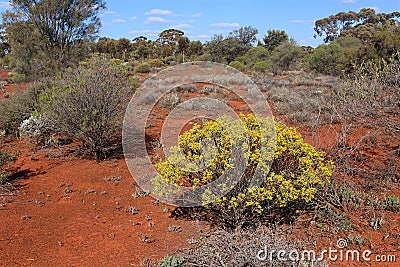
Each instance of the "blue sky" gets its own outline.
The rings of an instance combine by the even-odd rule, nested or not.
[[[169,28],[176,28],[184,31],[191,40],[209,41],[213,35],[221,33],[225,35],[238,27],[251,25],[259,30],[259,38],[265,35],[268,29],[283,29],[301,45],[307,45],[316,46],[322,42],[322,38],[313,39],[314,33],[313,29],[314,21],[342,11],[358,11],[363,7],[371,7],[380,12],[386,13],[400,10],[400,0],[312,0],[300,1],[280,0],[274,1],[258,0],[174,0],[106,0],[107,9],[100,14],[103,25],[99,35],[117,39],[123,37],[130,39],[142,35],[146,36],[151,39],[156,39],[159,32]],[[0,11],[4,11],[8,7],[7,2],[0,2]]]

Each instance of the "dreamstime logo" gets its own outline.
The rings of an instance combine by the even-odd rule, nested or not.
[[[147,129],[154,126],[148,123],[155,117],[162,117],[162,125],[157,142],[163,153],[168,158],[171,148],[178,146],[178,137],[186,125],[198,120],[216,120],[222,116],[228,117],[232,120],[240,120],[239,113],[232,102],[232,98],[238,99],[245,104],[246,110],[254,114],[259,118],[272,117],[272,112],[265,98],[255,83],[248,77],[239,71],[221,64],[208,62],[195,62],[182,64],[166,69],[148,78],[136,92],[130,102],[126,111],[123,128],[123,146],[125,159],[129,169],[137,184],[143,189],[162,202],[184,207],[191,207],[206,204],[202,197],[205,191],[212,192],[215,198],[207,200],[209,204],[228,192],[221,190],[220,185],[229,180],[230,185],[235,185],[242,176],[246,169],[246,161],[244,157],[247,151],[243,146],[239,146],[232,131],[239,131],[248,138],[243,124],[239,129],[232,129],[232,124],[227,123],[223,126],[227,131],[232,142],[230,161],[234,167],[227,170],[216,180],[208,184],[196,188],[180,186],[159,179],[160,175],[155,168],[146,146]],[[209,155],[207,161],[197,162],[186,159],[175,162],[170,161],[174,166],[182,169],[190,165],[190,172],[202,172],[218,153],[213,140],[200,140],[207,151],[201,151],[202,154]],[[266,137],[273,145],[269,145],[265,142],[261,144],[261,150],[267,153],[273,153],[275,149],[275,129],[273,129],[273,136]],[[256,186],[262,182],[261,172],[258,167],[251,179],[251,185]],[[168,102],[172,108],[167,116],[159,111],[160,104]],[[185,101],[176,101],[178,94],[186,95]],[[155,192],[155,184],[164,189],[162,194]],[[219,90],[226,93],[219,95]],[[262,128],[259,133],[263,133]]]
[[[396,262],[396,255],[390,254],[373,255],[372,250],[365,250],[363,251],[347,249],[348,245],[346,239],[338,239],[336,244],[336,248],[329,247],[328,249],[323,249],[319,254],[314,250],[306,250],[300,251],[296,249],[288,250],[271,250],[266,246],[262,249],[258,251],[256,256],[258,260],[263,261],[267,260],[271,262],[275,260],[284,262],[287,261],[297,262],[301,260],[303,261],[310,262],[330,261],[335,262],[358,262],[362,261],[369,262],[373,261],[376,262]]]

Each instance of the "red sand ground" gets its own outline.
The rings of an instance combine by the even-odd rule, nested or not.
[[[8,83],[4,85],[1,85],[0,88],[0,100],[7,98],[13,94],[21,90],[25,90],[27,88],[28,84],[25,83],[21,84]],[[9,79],[8,71],[0,71],[0,81],[7,81],[8,77]]]
[[[35,153],[28,151],[19,145],[10,142],[7,146],[17,146],[11,150],[22,148],[23,152],[16,164],[22,177],[16,184],[18,190],[14,196],[0,199],[0,266],[139,266],[144,258],[158,259],[183,247],[188,247],[187,239],[198,235],[199,227],[195,222],[179,221],[169,217],[170,212],[165,212],[164,208],[174,209],[163,204],[158,204],[150,197],[133,198],[132,195],[136,190],[130,174],[123,159],[111,160],[99,163],[92,160],[79,160],[67,157],[54,158],[56,151],[42,150]],[[138,208],[139,213],[135,215],[125,211],[130,206]],[[168,227],[174,225],[181,226],[181,232],[169,231]],[[146,235],[150,243],[142,242]]]
[[[19,180],[14,184],[13,196],[0,196],[0,266],[141,266],[144,258],[150,258],[154,262],[168,253],[172,253],[178,249],[190,247],[186,239],[198,236],[201,228],[208,227],[202,223],[172,219],[166,209],[174,209],[156,202],[150,197],[131,197],[136,190],[135,184],[123,159],[112,159],[99,163],[93,160],[78,159],[58,149],[43,149],[36,152],[23,142],[10,141],[2,144],[2,149],[6,148],[9,152],[22,151],[15,165],[18,169]],[[385,228],[380,231],[373,231],[366,221],[349,214],[359,224],[352,236],[361,235],[374,247],[367,248],[376,252],[396,255],[399,262],[400,236],[400,215],[387,212],[385,219]],[[304,240],[309,240],[311,246],[315,242],[316,247],[323,249],[334,246],[338,238],[345,238],[345,233],[338,233],[335,237],[314,226],[310,226],[308,215],[302,215],[299,219],[306,219],[306,223],[299,221],[294,227],[292,234]],[[158,138],[163,119],[167,111],[162,109],[157,109],[152,121],[153,126],[145,132],[154,138]],[[337,262],[330,266],[399,266],[395,264],[381,263],[347,263],[342,265]],[[399,188],[380,192],[389,195],[400,195]],[[182,226],[179,232],[169,231],[168,227],[173,225]],[[154,147],[150,154],[157,157],[163,152]],[[135,207],[140,211],[135,215],[126,211],[130,207]],[[237,101],[229,101],[234,105],[238,105],[237,110],[244,110]],[[328,140],[333,138],[333,133],[326,133],[324,138]],[[362,129],[355,132],[355,141],[362,133]],[[313,142],[308,136],[306,140]]]

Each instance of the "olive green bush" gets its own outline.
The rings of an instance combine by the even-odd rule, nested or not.
[[[266,72],[270,70],[271,68],[271,66],[265,61],[259,61],[257,62],[253,65],[251,69],[254,71],[262,72]]]
[[[19,133],[18,128],[23,121],[29,118],[35,107],[35,99],[37,96],[37,92],[33,89],[29,89],[25,91],[21,91],[11,95],[10,98],[4,100],[0,100],[0,130],[6,135],[11,135],[9,134],[18,135]]]
[[[232,61],[229,65],[229,66],[238,70],[242,72],[245,71],[245,66],[242,62],[236,61]]]
[[[285,42],[281,44],[272,51],[271,56],[271,60],[272,70],[274,74],[277,74],[278,72],[296,69],[298,66],[303,55],[303,51],[300,46],[298,46],[294,40],[290,40],[289,42]]]
[[[150,73],[151,71],[151,66],[152,65],[148,64],[144,63],[146,64],[142,64],[136,67],[134,70],[136,73]]]
[[[146,62],[150,65],[150,66],[154,68],[154,67],[157,68],[163,66],[163,64],[162,60],[155,58],[157,59],[151,59]]]
[[[155,267],[176,267],[183,266],[184,260],[184,258],[182,257],[178,257],[167,255],[162,259],[161,259]]]

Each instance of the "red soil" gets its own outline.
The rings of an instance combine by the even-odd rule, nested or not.
[[[172,253],[178,249],[190,247],[186,239],[198,236],[200,229],[207,226],[192,221],[176,220],[170,217],[171,212],[166,212],[165,208],[174,209],[163,204],[158,204],[150,197],[131,197],[136,189],[133,179],[123,159],[112,159],[99,163],[92,160],[85,160],[66,155],[59,149],[43,149],[36,152],[22,142],[8,142],[1,146],[11,152],[19,150],[22,152],[16,163],[18,179],[12,196],[0,195],[0,266],[141,266],[144,258],[150,258],[154,262],[168,253]],[[396,254],[400,261],[399,251],[400,247],[400,215],[388,212],[385,216],[385,228],[379,231],[372,230],[366,219],[361,219],[353,214],[348,214],[357,226],[352,235],[360,235],[368,240],[365,244],[357,249],[370,249],[376,253]],[[292,234],[318,248],[326,249],[330,246],[334,248],[338,238],[345,238],[349,234],[340,232],[333,236],[315,225],[310,225],[310,216],[305,213],[294,227]],[[146,130],[150,142],[157,142],[168,109],[156,107],[147,123],[153,125]],[[332,129],[323,129],[322,137],[325,144],[333,141],[339,129],[335,125]],[[164,155],[160,147],[151,145],[147,149],[155,162]],[[331,266],[398,266],[382,263],[347,263],[343,265],[337,262]],[[229,104],[239,111],[245,112],[246,108],[239,100],[230,100]],[[400,196],[400,189],[383,190],[382,194]],[[366,130],[361,128],[354,132],[352,140],[358,140]],[[308,142],[317,144],[308,131],[301,130]],[[168,227],[174,225],[182,226],[179,232],[169,231]],[[135,215],[126,210],[130,207],[136,207],[139,212]]]
[[[150,197],[133,198],[132,193],[136,192],[133,180],[123,158],[98,163],[92,160],[85,160],[68,157],[55,158],[60,150],[42,150],[32,153],[20,144],[6,143],[10,150],[22,150],[22,154],[16,162],[17,174],[20,178],[16,184],[15,196],[0,197],[0,266],[139,266],[144,258],[158,259],[181,248],[189,246],[185,240],[198,235],[199,227],[197,223],[173,219],[165,209],[174,209],[163,204],[158,204]],[[179,232],[167,230],[172,225],[182,226]],[[139,212],[135,215],[126,210],[131,206],[137,208]],[[151,243],[141,242],[147,237]]]
[[[21,84],[9,83],[4,84],[0,85],[0,100],[9,98],[13,94],[24,89],[25,91],[28,86],[29,85],[25,83]],[[9,76],[7,71],[0,71],[0,81],[4,82],[7,81],[7,80]]]

